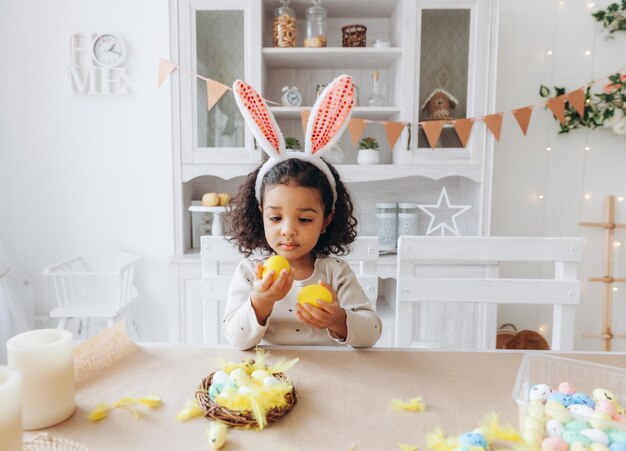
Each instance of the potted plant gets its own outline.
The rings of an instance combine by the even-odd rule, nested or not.
[[[301,145],[298,139],[294,137],[289,136],[285,138],[285,142],[286,150],[288,151],[301,150]]]
[[[359,143],[359,150],[357,156],[357,162],[360,164],[378,164],[380,159],[379,150],[379,145],[376,139],[372,137],[364,137]]]

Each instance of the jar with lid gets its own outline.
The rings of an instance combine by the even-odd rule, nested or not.
[[[379,249],[382,251],[392,251],[396,249],[397,243],[397,207],[396,203],[383,202],[385,203],[376,203],[376,232],[379,239]]]
[[[295,10],[289,7],[289,0],[281,0],[281,6],[274,10],[274,23],[273,33],[274,47],[296,47],[296,19]]]
[[[398,203],[398,236],[407,235],[418,235],[418,208],[416,204],[412,203]]]
[[[321,0],[313,0],[313,6],[309,7],[305,12],[306,34],[304,41],[304,47],[308,47],[312,48],[317,47],[326,47],[327,39],[327,12],[325,8],[320,5]]]

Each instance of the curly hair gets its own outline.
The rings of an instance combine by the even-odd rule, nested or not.
[[[336,182],[337,199],[333,212],[332,205],[332,191],[326,176],[314,164],[295,158],[291,158],[277,164],[268,171],[263,180],[260,196],[262,202],[265,192],[268,187],[291,182],[299,186],[319,190],[324,208],[324,218],[333,213],[333,219],[327,227],[325,233],[321,234],[314,248],[315,252],[322,255],[334,254],[345,255],[350,251],[350,245],[356,238],[357,220],[354,215],[354,207],[347,189],[341,180],[337,171],[331,164],[327,164]],[[274,252],[266,241],[261,210],[255,195],[255,182],[261,166],[249,174],[231,203],[226,218],[231,234],[231,241],[235,241],[243,254],[249,256],[257,249],[266,254],[270,254]]]

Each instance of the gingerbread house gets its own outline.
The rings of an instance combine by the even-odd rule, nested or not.
[[[444,89],[435,89],[424,102],[421,107],[421,111],[425,111],[427,115],[426,120],[441,120],[452,119],[452,111],[458,106],[458,100]]]

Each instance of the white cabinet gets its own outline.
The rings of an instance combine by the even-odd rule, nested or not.
[[[471,205],[471,209],[456,218],[461,235],[481,235],[489,233],[491,174],[493,138],[482,122],[475,122],[467,147],[463,149],[452,126],[445,127],[435,151],[430,149],[418,121],[424,120],[419,109],[434,89],[443,88],[458,100],[454,118],[479,117],[494,112],[497,29],[497,2],[493,0],[330,0],[321,2],[328,12],[327,48],[303,48],[305,9],[311,5],[310,0],[291,0],[290,6],[296,10],[297,32],[296,48],[273,48],[273,11],[280,3],[276,0],[178,0],[172,2],[172,54],[178,55],[180,66],[230,86],[236,77],[246,80],[268,100],[280,102],[282,86],[297,86],[304,97],[301,109],[269,104],[284,134],[304,140],[299,110],[313,106],[318,86],[343,73],[351,74],[358,89],[359,103],[352,116],[369,120],[363,136],[376,137],[381,145],[380,165],[356,165],[357,150],[346,131],[339,144],[343,151],[344,161],[336,167],[349,187],[357,207],[360,235],[375,235],[375,203],[380,202],[408,202],[434,205],[444,186],[453,205]],[[207,112],[204,81],[180,69],[173,77],[175,235],[177,259],[200,265],[198,251],[192,247],[193,228],[189,206],[205,192],[237,192],[240,184],[262,157],[234,105],[232,93],[227,92],[211,112]],[[341,28],[349,23],[367,26],[367,48],[343,48]],[[366,100],[372,93],[372,72],[378,70],[387,104],[374,107],[366,106]],[[395,121],[407,124],[394,148],[388,149],[385,127],[375,121]],[[429,218],[421,214],[418,233],[426,233]],[[390,40],[388,48],[372,48],[375,39]]]

